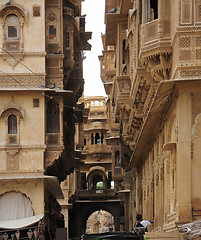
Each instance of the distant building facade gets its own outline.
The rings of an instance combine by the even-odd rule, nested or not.
[[[70,218],[69,217],[70,237],[79,237],[87,231],[87,219],[94,213],[101,210],[109,212],[114,217],[114,222],[115,230],[120,230],[120,225],[122,204],[121,199],[117,197],[113,183],[112,174],[112,154],[111,147],[107,145],[108,130],[108,126],[105,103],[106,101],[105,97],[100,97],[97,96],[93,97],[86,97],[80,98],[79,102],[84,104],[86,111],[88,110],[88,119],[84,125],[83,143],[83,158],[80,163],[76,167],[74,173],[69,176],[71,188],[69,203],[73,205],[69,212]],[[97,219],[93,232],[95,231],[100,227]],[[77,135],[81,135],[81,131],[76,131]],[[100,229],[104,229],[103,225]]]
[[[200,131],[200,92],[201,74],[200,69],[201,59],[200,55],[201,41],[201,34],[200,1],[190,1],[186,0],[178,1],[147,0],[143,1],[137,0],[106,0],[105,13],[106,33],[102,36],[104,49],[103,55],[99,57],[101,64],[101,77],[109,98],[107,109],[109,119],[110,139],[119,139],[120,147],[119,163],[126,173],[122,175],[121,187],[119,191],[128,199],[126,207],[128,226],[131,230],[135,223],[135,217],[137,213],[141,213],[144,219],[148,219],[154,222],[149,230],[169,232],[176,230],[178,225],[196,220],[201,218],[200,210],[201,193],[199,185],[200,153],[199,149],[201,138]],[[164,237],[169,235],[164,233]]]

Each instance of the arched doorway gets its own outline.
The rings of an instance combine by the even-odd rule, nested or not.
[[[121,201],[119,200],[108,201],[103,199],[100,199],[95,201],[87,200],[78,200],[73,203],[73,207],[72,208],[69,212],[69,234],[71,238],[75,237],[79,237],[87,231],[87,222],[90,216],[94,213],[98,211],[103,210],[111,214],[113,218],[114,221],[115,231],[119,231],[120,229],[120,217]]]
[[[105,232],[114,231],[115,227],[114,226],[114,218],[111,213],[107,212],[109,211],[102,210],[98,210],[91,214],[87,220],[86,225],[86,232],[87,234],[94,233],[100,233]]]

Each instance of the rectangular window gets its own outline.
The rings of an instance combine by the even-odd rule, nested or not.
[[[8,37],[11,38],[16,38],[17,36],[17,27],[15,26],[8,26]]]
[[[52,25],[49,25],[49,39],[52,40],[56,40],[56,26]]]

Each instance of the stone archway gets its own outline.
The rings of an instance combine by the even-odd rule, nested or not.
[[[72,209],[70,212],[70,218],[69,227],[70,237],[79,237],[83,234],[85,233],[87,220],[92,213],[99,210],[104,210],[110,213],[114,218],[115,231],[119,231],[120,229],[120,215],[121,201],[119,200],[109,200],[111,201],[105,200],[92,201],[88,200],[77,200],[73,205]],[[75,223],[77,224],[75,226],[74,222]]]

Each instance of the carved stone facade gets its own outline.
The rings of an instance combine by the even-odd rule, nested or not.
[[[101,64],[101,77],[109,98],[107,105],[110,138],[114,137],[116,132],[119,136],[121,148],[120,155],[121,166],[126,172],[121,183],[130,191],[130,201],[127,205],[128,211],[129,230],[134,226],[136,213],[141,213],[144,219],[148,219],[154,222],[148,229],[155,231],[175,231],[178,225],[196,220],[201,218],[199,204],[201,200],[201,196],[198,183],[200,179],[198,172],[200,167],[199,138],[200,100],[200,87],[201,77],[200,66],[201,62],[200,53],[201,43],[200,1],[194,0],[167,1],[157,0],[147,0],[143,1],[137,0],[114,1],[106,0],[106,10],[105,14],[106,32],[102,37],[104,50],[103,56],[99,57]],[[110,65],[105,65],[106,59],[109,53],[108,49],[113,49],[113,56],[115,53],[115,69]],[[113,8],[118,10],[114,13],[107,12]],[[157,232],[149,237],[157,237]],[[109,69],[113,70],[113,75]],[[163,237],[167,237],[166,232]]]

